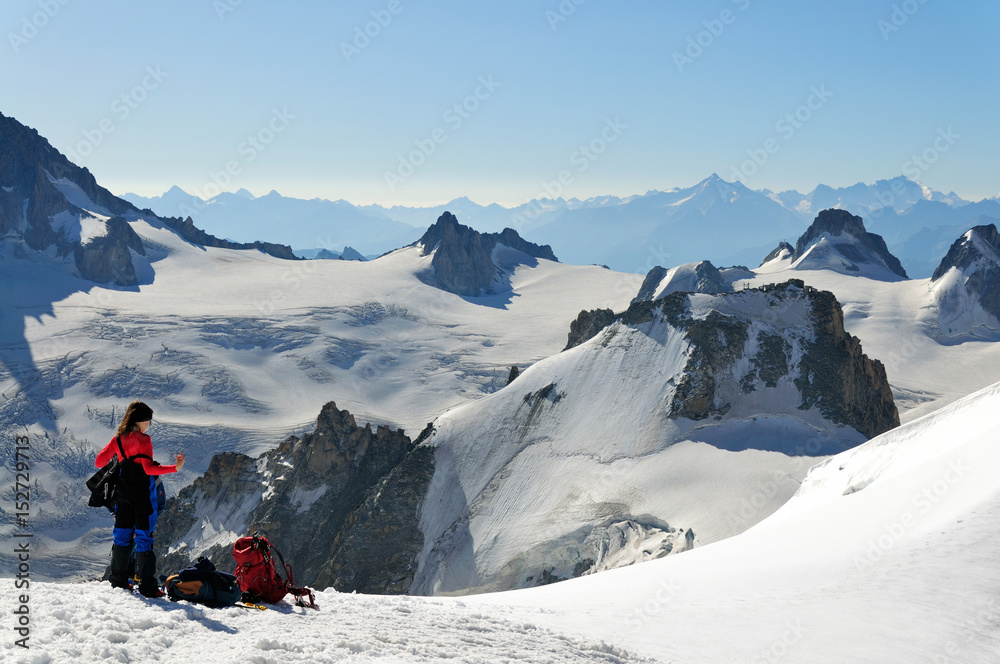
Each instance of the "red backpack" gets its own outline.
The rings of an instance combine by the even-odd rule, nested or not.
[[[311,588],[295,587],[291,566],[285,563],[280,553],[265,537],[254,534],[253,536],[239,538],[234,544],[233,555],[237,565],[235,573],[239,587],[243,593],[244,601],[277,604],[289,593],[295,596],[297,605],[317,608]],[[272,551],[278,558],[284,574],[280,573],[271,556]],[[304,603],[307,596],[309,604]]]

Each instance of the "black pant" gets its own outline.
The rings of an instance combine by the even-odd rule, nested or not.
[[[157,515],[156,511],[152,514],[139,514],[130,503],[123,501],[118,501],[115,506],[115,525],[113,533],[114,543],[121,546],[130,546],[134,533],[137,552],[152,551],[153,537]]]

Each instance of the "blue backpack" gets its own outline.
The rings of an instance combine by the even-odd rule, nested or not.
[[[234,575],[216,570],[215,566],[208,560],[202,557],[197,563],[167,578],[166,583],[166,592],[171,599],[177,600],[182,599],[216,608],[236,605],[242,598],[242,592]]]

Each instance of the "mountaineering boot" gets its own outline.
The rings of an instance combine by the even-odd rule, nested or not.
[[[127,578],[130,553],[131,546],[126,545],[113,545],[112,550],[112,556],[109,580],[113,588],[120,588],[130,590]]]
[[[136,553],[136,571],[140,577],[139,590],[140,594],[148,598],[154,598],[166,596],[164,592],[157,584],[155,572],[156,568],[155,555],[152,551]]]

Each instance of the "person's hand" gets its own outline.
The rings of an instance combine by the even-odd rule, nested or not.
[[[178,453],[174,455],[175,458],[176,468],[179,472],[181,470],[185,462],[185,458],[183,453]]]

